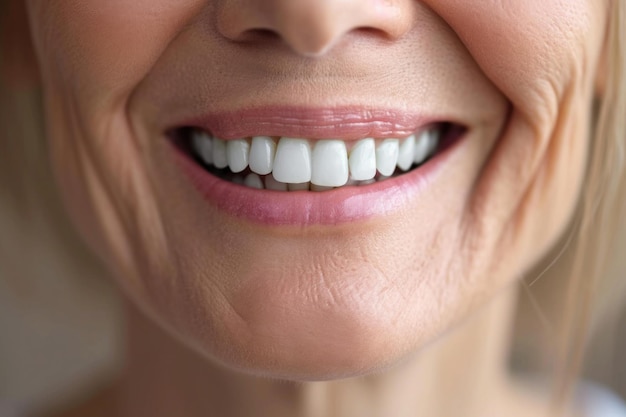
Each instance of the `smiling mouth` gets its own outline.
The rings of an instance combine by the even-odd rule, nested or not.
[[[447,170],[442,169],[464,146],[472,132],[471,127],[448,118],[393,110],[360,107],[322,108],[270,107],[211,113],[178,122],[165,130],[174,160],[195,188],[211,207],[219,212],[254,223],[272,226],[288,226],[335,225],[385,216],[406,208],[438,182]]]
[[[411,135],[401,138],[367,138],[346,141],[337,139],[315,139],[269,136],[256,136],[237,139],[223,140],[201,128],[187,127],[176,129],[173,135],[179,148],[211,174],[228,182],[260,190],[285,191],[310,191],[319,192],[348,187],[360,187],[384,181],[419,168],[466,132],[463,126],[448,122],[439,122],[423,126]]]

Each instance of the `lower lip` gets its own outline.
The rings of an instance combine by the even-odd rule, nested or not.
[[[282,226],[335,225],[380,217],[405,208],[422,194],[427,187],[434,186],[447,161],[465,138],[460,138],[444,148],[426,163],[411,171],[384,181],[364,186],[346,186],[329,191],[319,192],[305,191],[287,192],[255,189],[236,184],[219,178],[206,171],[187,154],[169,141],[173,150],[176,161],[207,201],[222,211],[234,216],[259,224],[274,226]]]

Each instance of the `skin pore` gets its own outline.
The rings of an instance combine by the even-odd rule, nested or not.
[[[218,409],[224,415],[415,415],[536,415],[540,410],[513,389],[506,372],[506,356],[515,298],[514,283],[557,241],[573,211],[584,171],[594,81],[604,34],[608,2],[591,0],[530,0],[506,2],[455,0],[434,1],[286,0],[110,0],[26,1],[43,90],[51,157],[67,208],[87,242],[105,260],[130,301],[128,367],[118,391],[117,412],[121,415],[206,415]],[[165,131],[177,123],[202,114],[234,111],[265,106],[391,108],[450,119],[467,127],[467,134],[447,159],[433,183],[384,217],[341,224],[273,227],[236,218],[205,202],[174,162]],[[287,383],[280,380],[329,382]]]

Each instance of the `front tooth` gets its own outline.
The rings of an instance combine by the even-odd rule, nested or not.
[[[234,140],[227,141],[227,155],[228,165],[230,169],[233,173],[237,173],[242,171],[246,169],[248,165],[249,151],[250,146],[245,139],[238,139]]]
[[[199,131],[197,130],[192,133],[192,146],[197,156],[199,156],[204,163],[208,165],[212,163],[212,140],[210,135],[203,131]]]
[[[377,169],[383,177],[392,175],[396,167],[399,150],[399,139],[386,139],[376,148],[376,157]]]
[[[264,188],[263,183],[261,179],[257,174],[251,173],[246,176],[246,177],[244,181],[244,185],[248,187],[258,189],[262,189]]]
[[[260,175],[266,175],[272,172],[274,157],[275,157],[276,145],[272,138],[263,136],[259,136],[252,139],[249,158],[249,166],[252,171]]]
[[[408,171],[413,164],[414,159],[415,137],[414,135],[410,135],[399,147],[399,151],[397,164],[400,169],[404,171]]]
[[[228,167],[228,162],[226,144],[223,140],[214,137],[213,142],[213,155],[212,153],[213,164],[216,168],[221,169]]]
[[[272,174],[277,181],[287,183],[308,183],[311,179],[311,150],[309,142],[305,139],[289,138],[281,138],[278,143],[274,163]]]
[[[358,141],[351,150],[349,160],[350,173],[351,179],[358,181],[367,180],[374,178],[376,174],[376,160],[375,143],[374,139],[369,138]]]
[[[344,142],[340,140],[321,140],[316,142],[312,155],[312,168],[311,183],[319,186],[330,187],[336,187],[345,185],[348,180],[348,160],[346,147]]]
[[[420,133],[419,137],[417,138],[414,151],[414,163],[418,164],[422,163],[428,155],[429,143],[429,138],[431,135],[429,130]]]

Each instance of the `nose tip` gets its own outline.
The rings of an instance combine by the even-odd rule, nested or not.
[[[384,39],[398,39],[411,28],[413,20],[412,0],[225,0],[218,11],[217,29],[225,37],[234,41],[243,41],[260,32],[270,32],[287,44],[293,51],[304,56],[322,56],[331,49],[348,33],[359,30],[371,32]]]

